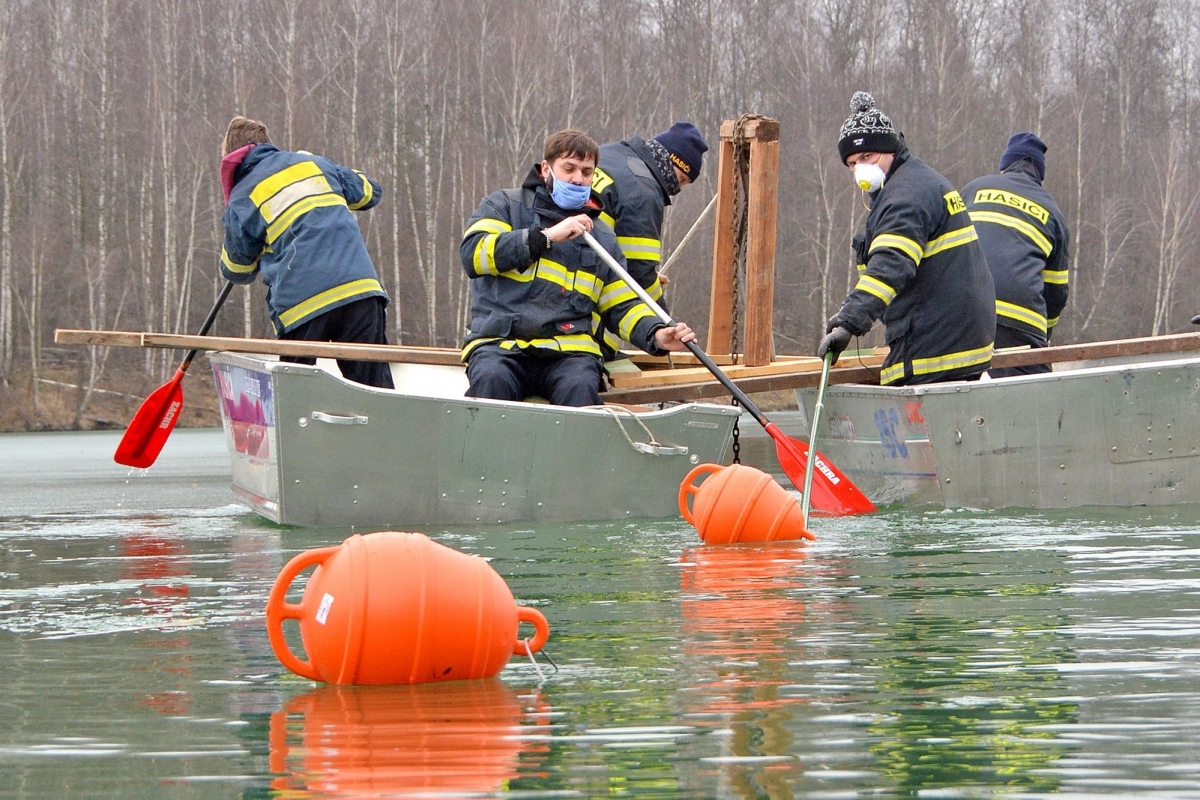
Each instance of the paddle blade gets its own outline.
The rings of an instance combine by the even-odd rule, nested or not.
[[[871,513],[877,510],[875,506],[857,486],[817,450],[811,493],[810,504],[813,509],[835,516],[844,516]],[[805,465],[809,450],[807,443],[787,436],[772,422],[764,426],[767,432],[776,442],[778,460],[785,474],[797,488],[802,490]]]
[[[132,419],[114,455],[115,463],[137,468],[147,468],[154,463],[176,423],[183,401],[182,380],[184,373],[181,369],[172,379],[147,397]]]

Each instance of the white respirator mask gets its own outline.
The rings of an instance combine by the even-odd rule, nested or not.
[[[868,192],[875,192],[882,188],[886,178],[886,174],[878,164],[866,163],[860,163],[855,165],[853,172],[854,181],[861,190]]]

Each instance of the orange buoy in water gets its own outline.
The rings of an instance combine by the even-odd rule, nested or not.
[[[511,655],[538,652],[550,634],[545,617],[535,609],[517,605],[505,581],[483,558],[458,552],[417,533],[383,532],[349,537],[340,545],[306,551],[291,559],[278,576],[267,601],[267,625],[270,644],[283,665],[300,676],[337,685],[405,684],[496,676]],[[286,645],[282,625],[285,619],[297,619],[308,661],[301,661]],[[300,571],[317,564],[299,604],[285,602],[287,590]],[[532,640],[517,639],[519,622],[531,623],[536,629]]]
[[[680,486],[679,505],[682,516],[697,529],[703,541],[710,544],[777,541],[816,538],[803,526],[803,512],[797,500],[764,471],[737,463],[728,466],[706,463],[692,468]],[[706,473],[709,477],[698,485],[694,484],[695,479]],[[688,498],[695,496],[690,509]]]

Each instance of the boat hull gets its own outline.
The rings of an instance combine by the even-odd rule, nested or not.
[[[634,415],[622,409],[586,409],[385,391],[353,384],[323,368],[215,352],[211,356],[231,458],[234,493],[258,513],[281,524],[309,527],[394,527],[434,524],[504,523],[539,520],[571,521],[676,516],[679,484],[696,463],[720,460],[728,447],[737,413],[732,407],[692,404]]]
[[[827,387],[818,448],[854,480],[876,504],[939,505],[948,508],[1052,508],[1192,504],[1200,500],[1200,357],[1084,366],[1046,374],[976,382],[959,382],[911,387],[842,385]],[[771,415],[788,434],[806,439],[815,403],[815,390],[797,390],[798,410]],[[769,449],[759,438],[746,444],[748,426],[742,426],[744,460],[770,463]]]

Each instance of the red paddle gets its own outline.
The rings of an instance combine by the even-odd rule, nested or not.
[[[805,466],[808,453],[808,444],[784,434],[776,425],[768,420],[750,399],[712,360],[694,341],[685,344],[693,354],[733,396],[744,409],[760,424],[776,443],[778,460],[784,473],[797,489],[803,491]],[[837,468],[817,451],[814,466],[811,502],[812,507],[829,514],[840,516],[875,512],[876,506]],[[603,247],[586,230],[582,235],[587,243],[605,262],[665,324],[672,326],[676,324],[671,318]]]
[[[146,468],[154,463],[175,426],[183,401],[182,381],[198,350],[193,348],[186,355],[173,377],[147,397],[133,417],[114,455],[114,462],[131,467]],[[233,287],[233,282],[227,282],[221,291],[200,330],[198,335],[205,335],[213,323],[217,314]]]

